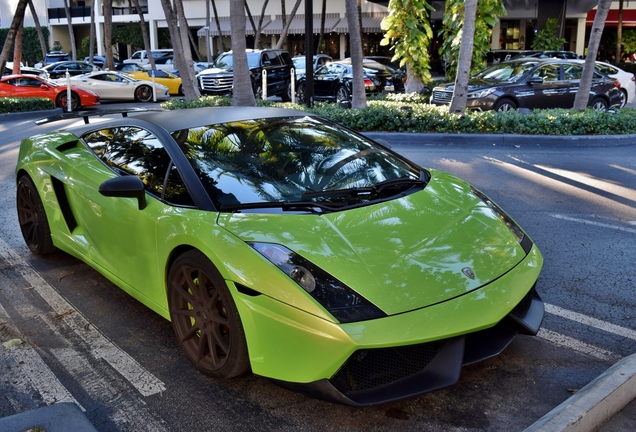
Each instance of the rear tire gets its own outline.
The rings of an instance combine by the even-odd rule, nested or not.
[[[56,105],[61,108],[66,112],[68,111],[67,104],[67,92],[63,90],[58,96],[56,101]],[[71,111],[77,110],[80,106],[80,100],[79,96],[75,93],[71,91]]]
[[[283,93],[281,94],[281,98],[283,102],[290,102],[292,98],[291,97],[291,84],[289,81],[285,83],[285,89]]]
[[[598,97],[595,97],[591,102],[589,106],[595,110],[600,111],[607,111],[607,110],[609,106],[607,102],[602,98]]]
[[[619,108],[624,108],[627,102],[628,96],[627,91],[624,89],[620,89],[621,101]]]
[[[135,99],[140,102],[149,102],[153,100],[153,91],[151,87],[146,85],[143,85],[138,87],[135,91]]]
[[[56,247],[53,244],[49,224],[42,201],[35,185],[29,176],[25,174],[18,178],[16,202],[19,224],[25,242],[34,255],[47,255],[56,251]]]
[[[347,90],[344,86],[340,86],[336,91],[336,96],[335,94],[336,102],[337,103],[339,103],[345,101],[349,101],[350,99],[349,93]]]

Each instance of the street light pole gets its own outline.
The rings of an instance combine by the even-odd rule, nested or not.
[[[309,107],[313,107],[314,85],[313,77],[314,73],[313,66],[313,53],[314,49],[313,47],[314,43],[313,38],[313,0],[305,0],[305,64],[306,68],[305,75],[305,104]]]

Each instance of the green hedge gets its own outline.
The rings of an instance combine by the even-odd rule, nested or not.
[[[25,112],[44,110],[51,110],[55,108],[54,104],[50,99],[42,98],[25,98],[10,97],[6,98],[0,98],[0,114],[8,113]]]
[[[583,112],[565,109],[533,110],[528,113],[512,112],[502,113],[493,111],[477,112],[468,112],[463,116],[449,113],[447,106],[436,106],[425,103],[426,96],[414,95],[395,95],[379,100],[369,100],[367,110],[344,109],[334,103],[316,103],[314,107],[309,109],[303,105],[268,101],[258,101],[258,106],[276,106],[303,110],[323,116],[358,131],[369,132],[374,131],[395,132],[446,133],[470,133],[550,135],[595,135],[636,134],[636,110],[625,108],[616,111],[600,112],[589,109]],[[162,104],[165,109],[178,109],[211,106],[231,106],[231,97],[205,96],[194,102],[173,99]]]

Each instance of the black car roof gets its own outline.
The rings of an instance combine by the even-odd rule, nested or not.
[[[190,128],[214,124],[265,118],[294,117],[312,115],[306,112],[281,108],[261,107],[204,107],[179,110],[148,111],[125,119],[115,119],[105,122],[69,128],[68,130],[79,135],[83,134],[85,130],[95,130],[96,126],[100,128],[115,126],[121,123],[142,125],[144,123],[150,123],[158,126],[169,132]],[[77,116],[81,118],[81,112]]]

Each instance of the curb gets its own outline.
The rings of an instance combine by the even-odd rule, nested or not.
[[[23,118],[29,118],[34,117],[36,118],[62,114],[64,112],[62,108],[56,108],[49,110],[45,110],[31,111],[11,113],[6,113],[0,114],[0,120],[4,119],[17,120]]]
[[[568,399],[548,413],[523,432],[583,432],[596,431],[636,397],[636,353],[619,361]]]
[[[77,405],[71,402],[63,402],[43,407],[35,410],[17,414],[0,419],[0,430],[6,432],[18,432],[41,429],[47,432],[98,432],[95,428]]]
[[[556,146],[585,147],[626,146],[636,144],[636,134],[614,135],[576,135],[572,136],[552,135],[527,135],[505,134],[457,134],[423,133],[377,132],[362,132],[364,136],[375,140],[382,139],[393,144],[441,145],[463,144],[497,146],[511,146],[544,147]]]

